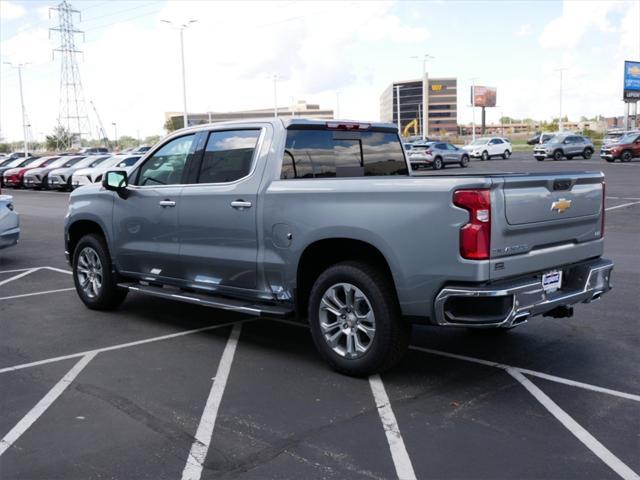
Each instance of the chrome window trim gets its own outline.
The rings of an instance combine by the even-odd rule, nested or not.
[[[249,173],[245,176],[231,182],[207,183],[184,183],[164,185],[149,185],[145,186],[131,185],[128,187],[136,190],[149,189],[155,189],[183,187],[225,186],[239,183],[253,176],[257,166],[257,159],[262,150],[266,134],[266,127],[264,123],[260,124],[255,124],[255,127],[243,125],[242,127],[238,126],[228,125],[220,126],[220,128],[213,128],[196,130],[188,132],[184,132],[182,136],[195,135],[203,131],[207,133],[207,141],[210,134],[223,131],[254,130],[260,130],[260,134],[252,157],[252,164]],[[176,135],[167,139],[167,142],[161,144],[163,146],[182,135]],[[139,167],[137,165],[130,167],[132,172]],[[148,157],[144,156],[139,161]],[[206,142],[203,148],[206,149]],[[153,151],[156,152],[158,148]]]

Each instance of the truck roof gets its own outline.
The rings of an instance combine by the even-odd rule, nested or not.
[[[284,126],[284,128],[288,128],[292,126],[308,127],[319,126],[326,126],[329,124],[336,124],[340,125],[347,124],[355,124],[366,125],[370,128],[381,130],[397,131],[397,125],[390,123],[341,119],[340,120],[328,119],[314,119],[302,117],[277,117],[259,117],[252,119],[233,120],[229,121],[198,125],[178,130],[172,133],[196,132],[208,129],[212,127],[219,127],[243,125],[257,123],[268,123],[274,125]]]

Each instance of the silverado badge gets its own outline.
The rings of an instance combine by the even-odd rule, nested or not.
[[[563,213],[571,207],[571,205],[572,201],[561,198],[558,201],[554,201],[551,206],[551,210],[556,211],[559,213]]]

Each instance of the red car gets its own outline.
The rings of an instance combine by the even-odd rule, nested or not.
[[[7,170],[3,174],[3,184],[8,187],[20,188],[24,186],[23,179],[24,181],[24,175],[28,170],[36,168],[45,167],[49,164],[60,158],[59,156],[51,156],[47,157],[43,157],[35,159],[26,165],[17,167]]]
[[[640,157],[640,132],[632,132],[634,133],[629,133],[622,137],[618,142],[602,147],[601,152],[601,157],[609,162],[615,162],[616,159],[620,159],[623,162],[628,162],[635,158]]]

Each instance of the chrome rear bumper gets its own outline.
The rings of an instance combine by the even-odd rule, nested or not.
[[[563,271],[564,280],[561,289],[554,292],[546,292],[542,287],[541,276],[544,272],[521,279],[509,280],[486,286],[448,286],[442,289],[435,300],[435,320],[438,325],[486,328],[509,328],[526,322],[529,317],[547,313],[560,308],[566,308],[579,303],[588,303],[597,299],[612,288],[610,280],[614,262],[604,259],[598,259],[558,268]]]

